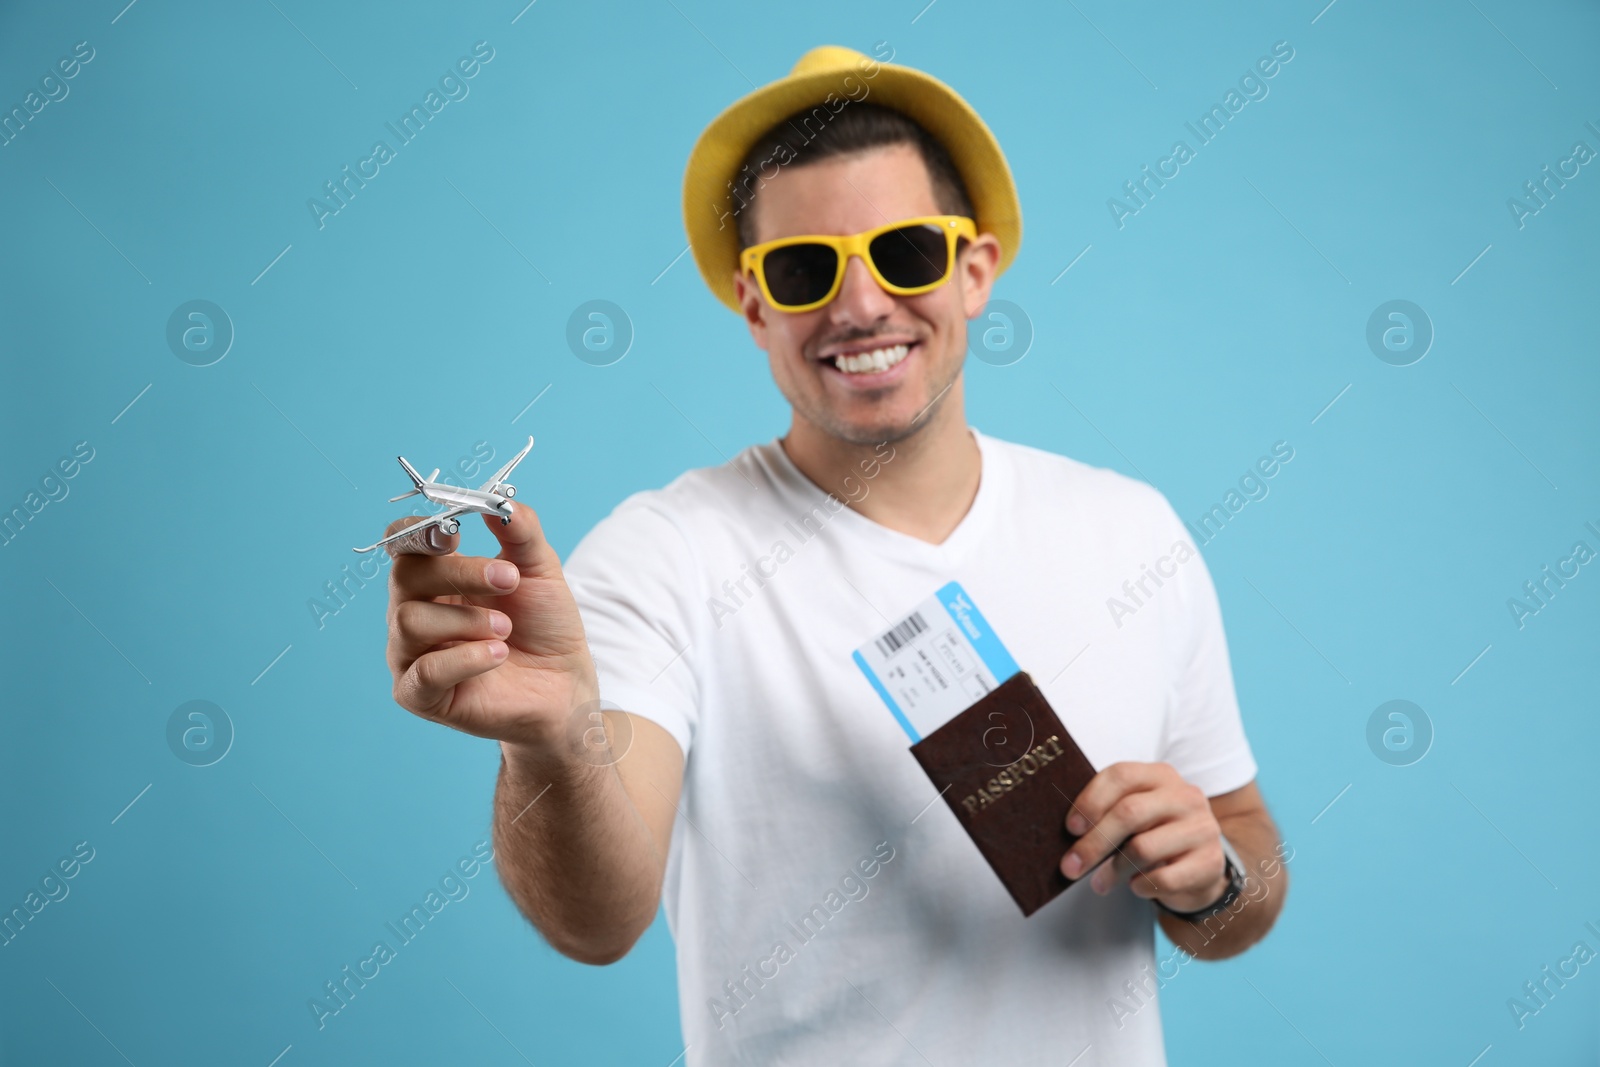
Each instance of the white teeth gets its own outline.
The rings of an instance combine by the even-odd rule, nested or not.
[[[872,373],[885,371],[905,358],[909,351],[909,344],[901,344],[850,355],[843,355],[836,358],[835,364],[839,370],[848,373]]]

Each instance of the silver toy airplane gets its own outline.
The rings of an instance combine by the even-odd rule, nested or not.
[[[510,502],[516,491],[514,486],[504,481],[532,448],[535,439],[530,436],[526,445],[502,468],[478,489],[462,488],[434,481],[441,471],[437,468],[425,479],[401,456],[399,462],[413,482],[415,489],[389,499],[394,502],[416,495],[423,495],[428,501],[449,506],[449,510],[424,519],[369,546],[353,548],[358,553],[370,552],[388,543],[424,530],[431,525],[437,525],[447,536],[459,532],[458,516],[470,512],[499,515],[503,524],[510,524],[512,513]]]

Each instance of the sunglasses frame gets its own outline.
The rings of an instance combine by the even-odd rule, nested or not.
[[[827,304],[837,296],[851,258],[860,258],[878,284],[889,293],[900,296],[912,296],[927,292],[945,284],[953,277],[957,242],[962,236],[971,241],[977,238],[976,222],[970,217],[952,215],[934,215],[902,219],[852,235],[801,235],[778,239],[747,247],[740,254],[741,272],[747,275],[753,274],[761,291],[769,304],[778,310],[790,313],[806,312]],[[886,233],[918,225],[935,225],[940,227],[946,238],[947,253],[943,273],[939,279],[927,285],[908,287],[897,286],[886,280],[870,256],[871,241]],[[805,304],[787,305],[776,300],[769,289],[764,270],[765,257],[773,251],[801,244],[820,244],[834,249],[838,262],[835,278],[826,294],[818,300]]]

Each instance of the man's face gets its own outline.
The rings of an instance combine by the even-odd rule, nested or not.
[[[898,440],[932,421],[931,404],[948,400],[962,369],[966,350],[966,323],[986,304],[1000,250],[993,235],[982,234],[960,254],[950,282],[926,293],[905,298],[884,291],[858,257],[849,260],[839,293],[830,303],[809,312],[789,313],[770,306],[753,277],[741,275],[735,280],[736,294],[756,344],[767,352],[775,383],[798,415],[829,436],[861,445]],[[752,206],[758,242],[806,234],[850,235],[905,218],[944,214],[935,197],[926,165],[913,145],[896,145],[784,169],[760,190]],[[887,370],[851,373],[835,365],[837,357],[894,349],[904,345],[906,355]]]

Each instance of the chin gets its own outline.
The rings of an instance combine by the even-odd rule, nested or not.
[[[830,436],[855,445],[870,446],[886,442],[893,443],[904,439],[928,424],[926,419],[919,420],[913,425],[917,412],[913,411],[894,416],[880,416],[861,419],[850,419],[832,411],[827,411],[818,423]]]

